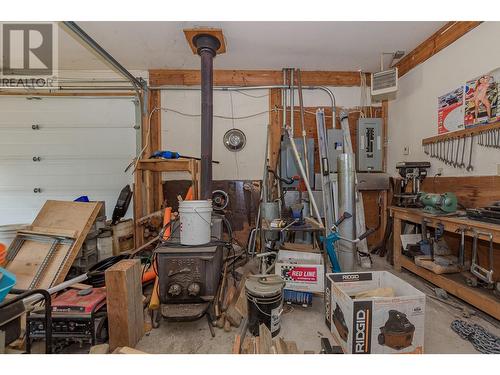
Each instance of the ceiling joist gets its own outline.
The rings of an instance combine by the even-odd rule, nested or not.
[[[272,70],[214,70],[214,86],[256,86],[279,85],[283,84],[283,75],[282,71]],[[302,71],[302,86],[332,86],[336,87],[345,86],[361,86],[361,77],[360,72],[352,71]],[[149,71],[149,83],[151,87],[160,86],[193,86],[200,85],[200,70],[181,70],[159,69],[154,69]],[[369,84],[369,75],[365,73],[362,74],[366,74],[367,81]]]
[[[482,23],[478,21],[453,21],[447,23],[403,58],[395,65],[398,69],[399,77],[401,77],[412,69],[425,61],[442,50]]]

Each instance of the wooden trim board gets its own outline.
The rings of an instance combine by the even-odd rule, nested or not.
[[[283,75],[282,71],[270,70],[214,70],[214,86],[252,86],[283,85]],[[302,86],[348,86],[361,86],[361,81],[360,72],[354,71],[302,71]],[[149,83],[151,87],[164,86],[195,86],[200,85],[200,70],[195,70],[150,69],[149,72]],[[369,81],[369,76],[366,72],[367,76],[367,84]]]
[[[417,66],[442,50],[482,23],[479,21],[451,21],[446,24],[404,57],[394,66],[398,68],[399,77],[401,77]]]

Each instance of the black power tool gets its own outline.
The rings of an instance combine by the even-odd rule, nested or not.
[[[345,321],[344,315],[338,304],[337,304],[335,309],[333,313],[333,322],[342,340],[347,341],[347,339],[349,331]]]
[[[400,350],[410,346],[412,343],[415,327],[407,318],[406,314],[400,312],[396,310],[389,310],[389,318],[383,327],[379,327],[381,332],[378,336],[378,343],[381,345],[385,345],[396,350]]]

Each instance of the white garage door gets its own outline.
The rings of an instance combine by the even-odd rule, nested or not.
[[[86,195],[92,200],[106,201],[106,215],[110,217],[120,190],[128,183],[132,182],[130,171],[125,175],[124,170],[136,151],[135,108],[132,97],[39,97],[33,98],[0,96],[0,225],[16,223],[31,223],[46,199],[73,200],[82,195]],[[38,125],[38,129],[33,130],[32,125]],[[132,212],[130,207],[128,215]]]

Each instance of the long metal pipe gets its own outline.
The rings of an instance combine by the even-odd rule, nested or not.
[[[135,77],[122,65],[81,28],[73,21],[63,21],[63,24],[69,29],[94,51],[105,60],[110,64],[122,75],[126,78],[139,90],[144,88],[142,82]]]
[[[220,45],[220,41],[213,36],[205,34],[198,34],[192,39],[197,48],[197,52],[201,60],[201,144],[200,199],[204,200],[211,199],[212,195],[212,171],[213,125],[213,60]]]
[[[309,171],[309,161],[307,155],[308,155],[307,140],[307,134],[305,128],[305,114],[303,102],[303,94],[302,87],[301,72],[299,68],[297,71],[298,93],[299,98],[300,118],[302,135],[303,143],[304,155],[306,155],[304,159],[305,161],[305,170],[308,177],[310,176]]]
[[[201,194],[201,199],[210,199],[212,195],[212,158],[213,136],[213,92],[212,88],[213,84],[213,59],[214,55],[207,49],[204,51],[200,52],[201,62],[201,78],[202,82],[201,101],[201,176],[200,180]]]
[[[294,98],[294,89],[295,85],[294,78],[294,69],[289,69],[290,79],[290,105],[291,111],[290,120],[290,124],[292,131],[293,135],[295,131],[294,122],[294,107],[295,103]],[[307,154],[305,154],[305,159],[307,159]],[[308,174],[307,177],[309,177]]]
[[[352,240],[356,239],[356,229],[355,231],[356,215],[355,186],[355,177],[354,154],[343,153],[338,156],[337,163],[339,190],[339,213],[342,214],[346,212],[353,216],[344,220],[339,227],[339,236]],[[354,262],[355,256],[354,252],[356,248],[351,242],[340,240],[339,261],[342,271],[347,272],[354,270]]]
[[[286,69],[283,69],[283,83],[282,87],[280,87],[282,91],[282,127],[286,129],[287,111],[287,90],[284,88],[287,87],[287,78]]]

